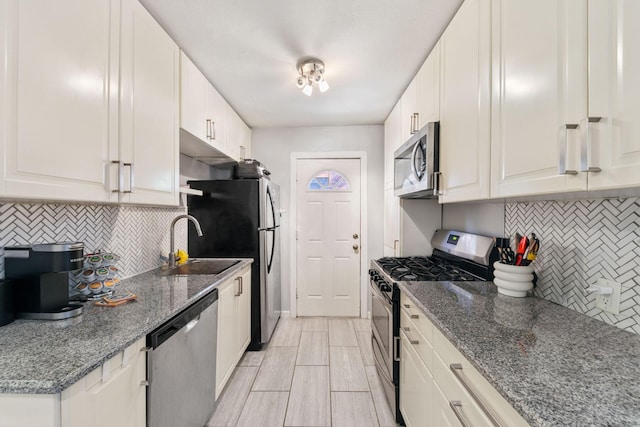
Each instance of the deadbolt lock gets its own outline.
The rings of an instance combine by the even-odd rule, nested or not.
[[[358,237],[359,237],[357,233],[354,233],[353,235],[353,239],[358,239]]]

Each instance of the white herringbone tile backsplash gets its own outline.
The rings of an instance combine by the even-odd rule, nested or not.
[[[505,222],[505,235],[513,237],[517,231],[521,234],[535,232],[540,238],[541,248],[534,266],[539,278],[535,291],[536,295],[634,333],[640,334],[640,198],[618,199],[513,203],[506,203]],[[620,314],[616,316],[595,308],[595,297],[584,291],[600,277],[622,283]]]
[[[43,204],[11,203],[0,203],[0,278],[4,277],[4,247],[23,244],[62,241],[84,241],[86,254],[99,250],[117,253],[122,257],[117,266],[121,272],[121,277],[128,277],[158,267],[161,263],[160,255],[167,256],[169,249],[169,229],[171,221],[178,215],[186,213],[186,208],[167,208],[103,205]],[[183,220],[176,225],[176,248],[187,248],[187,223]]]

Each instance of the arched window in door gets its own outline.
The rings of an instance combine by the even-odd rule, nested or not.
[[[339,172],[332,170],[326,170],[318,173],[310,180],[307,186],[307,191],[351,191],[351,187],[345,177]]]

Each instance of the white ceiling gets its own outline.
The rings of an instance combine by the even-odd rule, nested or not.
[[[463,0],[256,0],[141,0],[144,4],[250,127],[277,127],[382,124]],[[302,56],[315,56],[325,62],[325,77],[330,86],[329,92],[320,93],[315,86],[313,96],[307,97],[294,85],[297,75],[296,62]]]

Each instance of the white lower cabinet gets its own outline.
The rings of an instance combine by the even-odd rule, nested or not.
[[[219,297],[218,302],[218,321],[216,367],[216,400],[222,391],[250,342],[251,336],[251,266],[249,265],[235,276],[218,286]]]
[[[107,361],[101,366],[59,394],[46,395],[30,394],[0,394],[0,427],[108,427],[112,426],[125,427],[144,427],[146,423],[146,365],[145,338],[143,337]]]
[[[401,312],[400,329],[401,341],[400,382],[400,407],[407,426],[482,426],[491,427],[498,425],[516,427],[529,425],[449,341],[426,317],[405,294],[401,293]]]

